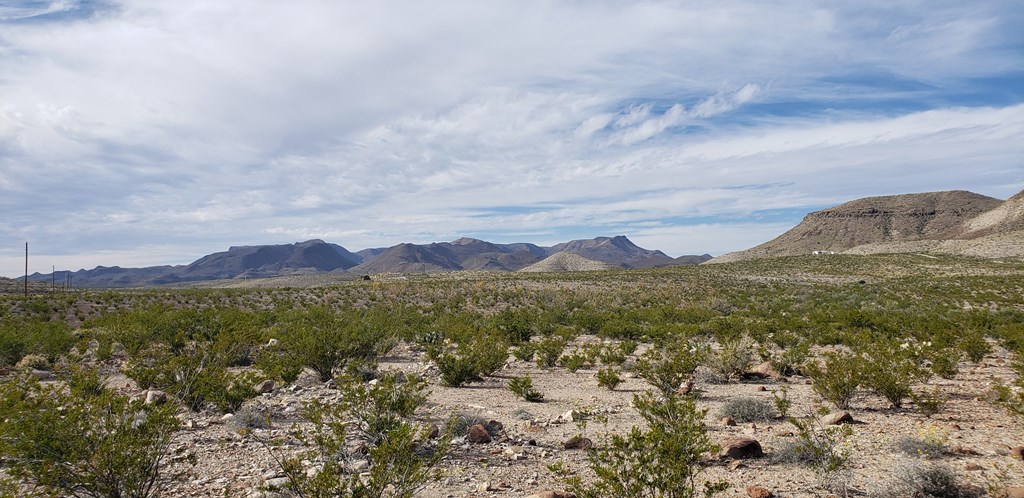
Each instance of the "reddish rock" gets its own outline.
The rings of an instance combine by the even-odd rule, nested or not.
[[[487,429],[481,424],[475,424],[469,428],[467,438],[470,443],[477,444],[482,444],[491,442],[492,438]]]
[[[721,423],[722,426],[737,426],[736,421],[732,418],[727,416],[722,418]]]
[[[1024,460],[1024,446],[1018,446],[1010,449],[1010,456],[1016,459],[1020,460]]]
[[[978,471],[983,470],[983,467],[975,463],[971,462],[968,462],[970,463],[965,464],[964,469],[966,471]]]
[[[746,489],[747,493],[750,498],[774,498],[774,494],[767,489],[759,486],[753,485],[749,485]]]
[[[758,458],[763,456],[763,451],[761,445],[756,439],[748,437],[741,437],[727,440],[722,445],[720,456],[735,459],[739,459]]]

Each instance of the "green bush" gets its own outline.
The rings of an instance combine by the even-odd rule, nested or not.
[[[672,395],[659,399],[648,393],[635,396],[633,403],[645,424],[646,430],[635,426],[625,435],[613,435],[607,447],[594,448],[588,454],[589,465],[596,477],[587,483],[564,465],[553,465],[553,470],[561,476],[571,491],[581,498],[621,497],[625,498],[658,497],[688,498],[698,496],[698,485],[706,497],[724,491],[727,483],[700,481],[700,476],[708,464],[706,454],[717,452],[719,448],[712,442],[703,423],[705,412],[697,408],[695,400],[684,396]]]
[[[565,338],[556,335],[545,338],[535,343],[535,358],[537,366],[543,368],[550,368],[555,366],[562,354],[567,342]]]
[[[613,390],[621,383],[621,379],[616,368],[611,367],[598,370],[596,376],[599,386],[607,388],[609,390]]]
[[[309,498],[348,497],[410,498],[431,481],[436,480],[442,475],[434,469],[447,454],[452,432],[448,430],[432,441],[430,427],[418,425],[411,420],[414,410],[423,404],[425,383],[418,379],[402,379],[398,374],[385,374],[377,385],[368,387],[350,378],[338,384],[342,402],[329,404],[316,400],[306,405],[302,415],[310,423],[298,431],[296,435],[312,447],[309,451],[283,457],[279,461],[289,481],[285,487],[300,496]],[[356,436],[368,445],[368,455],[362,456],[357,448],[347,443],[351,436]],[[303,460],[319,462],[318,472],[311,473],[302,465]],[[367,474],[354,463],[365,458],[370,466]]]
[[[282,319],[281,327],[284,329],[279,341],[284,352],[297,358],[299,362],[315,371],[324,382],[332,379],[335,373],[341,370],[351,361],[372,361],[389,350],[394,346],[395,336],[389,331],[373,326],[373,322],[363,314],[353,311],[343,315],[325,307],[312,307],[299,311],[291,312]]]
[[[813,382],[812,389],[825,400],[831,403],[839,409],[848,409],[858,390],[861,385],[863,376],[861,370],[860,357],[851,353],[836,351],[825,352],[823,363],[811,362],[805,365],[802,370]]]
[[[753,342],[749,337],[744,335],[738,338],[730,340],[725,340],[722,344],[720,350],[714,353],[708,362],[708,366],[718,374],[727,379],[733,379],[737,378],[750,368],[753,362],[755,352]]]
[[[843,443],[852,435],[852,430],[848,424],[822,426],[819,416],[812,416],[802,419],[790,417],[789,420],[798,430],[796,439],[785,444],[776,450],[773,458],[775,462],[798,464],[809,467],[815,472],[819,486],[841,495],[846,495],[847,476],[850,452]]]
[[[904,400],[912,395],[911,384],[927,379],[929,372],[919,364],[918,347],[914,344],[906,342],[900,344],[888,341],[878,341],[864,346],[860,350],[860,362],[862,385],[889,401],[893,408],[901,408]]]
[[[670,343],[653,347],[646,352],[636,363],[635,369],[639,376],[643,378],[664,395],[668,396],[673,393],[690,378],[696,368],[705,361],[709,353],[708,345],[691,342],[687,343]]]
[[[577,352],[572,354],[562,356],[560,360],[569,372],[574,372],[586,366],[592,365],[592,358],[585,354]]]
[[[0,384],[0,418],[4,419],[0,433],[0,452],[9,476],[38,487],[39,495],[63,495],[101,497],[146,497],[159,495],[162,484],[163,465],[171,437],[179,424],[172,405],[157,407],[103,389],[75,388],[70,394],[58,386],[44,386],[30,379],[11,379]],[[83,377],[95,376],[95,372],[81,371],[70,380],[72,386],[95,386],[96,382]]]
[[[125,370],[126,375],[132,378],[143,388],[157,388],[168,392],[194,411],[200,411],[210,406],[222,412],[234,412],[247,400],[257,396],[252,387],[264,377],[256,372],[233,373],[226,368],[224,358],[218,356],[213,348],[204,345],[188,346],[174,353],[159,345],[155,345],[149,349],[140,351]]]
[[[508,388],[519,397],[528,402],[542,402],[544,397],[543,394],[534,388],[532,384],[532,379],[528,376],[522,377],[513,377],[508,382]]]
[[[775,419],[777,415],[775,404],[771,401],[763,399],[750,397],[740,397],[727,400],[720,408],[718,414],[721,417],[729,417],[739,423],[756,422],[766,422]]]

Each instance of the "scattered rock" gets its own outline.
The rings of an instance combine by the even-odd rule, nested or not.
[[[270,338],[267,344],[267,347],[273,347],[278,345],[279,344],[279,340],[275,338]]]
[[[835,412],[825,415],[820,418],[820,423],[823,425],[839,425],[845,423],[850,423],[854,422],[852,415],[847,411],[838,411],[840,412]]]
[[[744,373],[744,377],[753,378],[770,378],[776,380],[784,379],[784,376],[773,367],[770,362],[764,362],[755,366],[748,371]]]
[[[525,498],[576,498],[576,495],[572,493],[564,491],[550,490],[546,490],[528,496]]]
[[[1024,487],[1010,487],[1003,489],[1001,494],[997,494],[995,495],[1004,498],[1024,498]]]
[[[253,391],[258,394],[262,394],[271,393],[276,385],[273,380],[268,379],[261,382],[253,386]]]
[[[721,425],[724,426],[737,426],[736,422],[733,418],[726,416],[721,419]]]
[[[30,374],[32,377],[40,381],[54,380],[57,377],[51,372],[37,369],[31,369]]]
[[[482,493],[485,492],[497,491],[499,488],[488,481],[484,481],[478,485],[478,492]]]
[[[978,471],[983,470],[983,467],[975,463],[971,462],[968,462],[970,463],[965,464],[964,469],[966,471]]]
[[[568,423],[578,421],[582,419],[581,415],[578,411],[574,410],[570,410],[558,416],[558,417],[553,420],[553,423]]]
[[[145,397],[145,404],[152,405],[160,405],[166,403],[168,399],[168,395],[164,391],[156,390],[147,390]]]
[[[578,449],[587,450],[593,448],[593,441],[587,438],[577,435],[565,441],[563,446],[567,450],[574,450]]]
[[[756,485],[749,485],[746,489],[747,493],[750,498],[774,498],[774,494],[767,489]]]
[[[727,440],[723,443],[720,455],[722,457],[737,459],[759,458],[763,456],[763,451],[761,445],[756,439],[748,437],[741,437]]]
[[[684,395],[689,394],[693,391],[694,387],[693,381],[688,380],[676,389],[676,393]]]
[[[475,424],[468,429],[467,439],[470,443],[477,444],[491,443],[492,439],[491,435],[483,424]]]
[[[1011,448],[1009,453],[1011,457],[1020,460],[1024,460],[1024,446],[1016,446],[1018,447]]]

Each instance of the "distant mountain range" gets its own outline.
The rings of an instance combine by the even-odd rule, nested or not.
[[[966,191],[935,192],[863,198],[808,214],[800,224],[776,238],[747,250],[726,254],[713,259],[708,263],[720,263],[750,259],[818,253],[866,254],[912,252],[961,255],[987,258],[1024,257],[1024,191],[1004,201]]]
[[[102,267],[70,272],[74,286],[99,288],[152,286],[225,279],[261,278],[287,275],[331,272],[364,275],[387,273],[433,272],[466,270],[515,271],[528,267],[557,254],[572,254],[575,258],[573,264],[551,264],[550,269],[537,271],[569,271],[579,269],[618,268],[648,268],[699,264],[710,259],[711,255],[685,256],[673,259],[660,251],[641,248],[624,236],[569,241],[548,248],[527,243],[498,244],[471,238],[461,238],[454,241],[422,245],[403,243],[387,248],[373,248],[352,252],[339,245],[316,240],[280,245],[238,246],[202,257],[187,265],[138,268]],[[36,273],[29,276],[30,280],[50,282],[52,275]],[[57,272],[58,279],[62,280],[67,272]]]

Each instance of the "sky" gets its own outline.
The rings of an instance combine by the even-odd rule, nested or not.
[[[30,242],[30,272],[112,266],[183,264],[234,245],[290,243],[319,238],[353,250],[472,237],[490,241],[547,243],[624,234],[639,245],[675,256],[742,250],[782,234],[812,211],[866,196],[963,189],[1003,199],[1024,189],[1024,9],[1020,1],[678,1],[492,0],[487,1],[293,0],[0,1],[0,275],[17,276],[24,272],[24,243]]]

